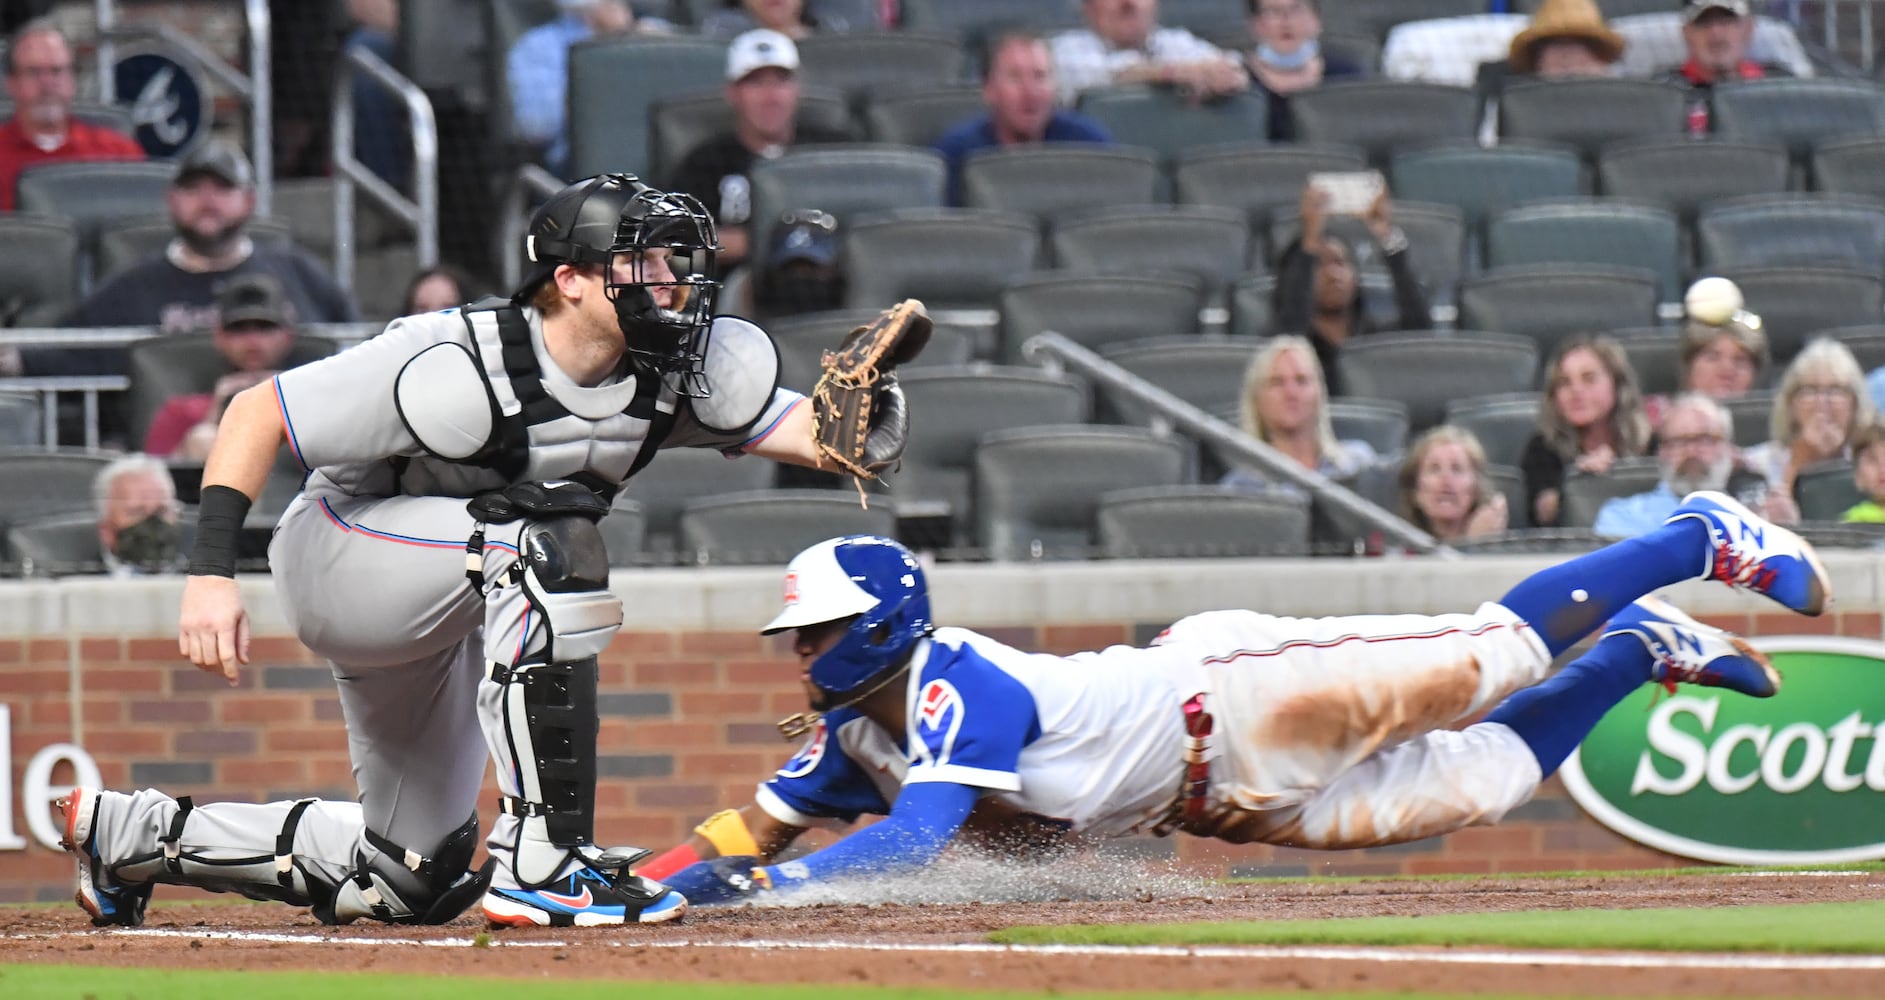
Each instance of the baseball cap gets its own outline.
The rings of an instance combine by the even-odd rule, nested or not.
[[[1685,23],[1692,23],[1706,13],[1713,10],[1722,10],[1736,17],[1748,17],[1751,13],[1751,7],[1748,0],[1684,0],[1682,13]]]
[[[237,146],[222,140],[212,140],[202,144],[178,161],[172,184],[180,184],[196,176],[203,175],[213,176],[237,188],[248,188],[254,186],[254,171],[247,156]]]
[[[784,214],[774,228],[768,258],[774,266],[795,262],[806,262],[827,266],[835,263],[838,256],[837,221],[828,213],[818,210],[799,210]]]
[[[800,68],[798,50],[791,38],[779,32],[768,29],[754,29],[738,35],[729,45],[726,70],[726,81],[737,82],[759,69],[773,67],[795,72]]]
[[[236,276],[222,288],[217,297],[220,325],[225,328],[247,324],[292,327],[292,307],[281,284],[273,277],[263,274]]]

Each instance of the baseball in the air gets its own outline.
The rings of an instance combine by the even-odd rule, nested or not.
[[[1731,280],[1720,277],[1707,277],[1696,281],[1687,291],[1684,298],[1685,313],[1691,318],[1707,325],[1718,326],[1727,324],[1744,305],[1742,293]]]

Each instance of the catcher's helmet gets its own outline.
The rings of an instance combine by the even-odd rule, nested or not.
[[[639,365],[663,373],[684,375],[682,390],[694,396],[707,394],[702,373],[703,337],[713,317],[719,284],[713,277],[715,255],[719,250],[715,225],[705,207],[691,195],[658,191],[631,174],[603,174],[576,182],[553,195],[533,216],[525,240],[525,256],[537,269],[513,298],[523,301],[562,264],[602,266],[627,351]],[[645,250],[667,249],[669,276],[649,274]],[[674,288],[674,307],[663,309],[655,301],[650,289],[664,286]],[[628,254],[626,281],[613,265],[618,254]]]
[[[762,629],[762,635],[855,617],[837,644],[811,662],[811,682],[830,697],[833,704],[815,707],[820,709],[845,706],[874,690],[879,680],[903,665],[907,652],[922,638],[934,631],[923,570],[910,550],[892,539],[872,535],[849,535],[821,542],[796,555],[787,566],[783,610]]]

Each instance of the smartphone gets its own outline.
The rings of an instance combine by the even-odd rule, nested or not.
[[[1332,215],[1365,216],[1385,189],[1385,179],[1379,170],[1341,172],[1317,172],[1309,175],[1308,184],[1328,193],[1328,212]]]

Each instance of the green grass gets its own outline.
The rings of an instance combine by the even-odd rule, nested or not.
[[[1335,875],[1235,877],[1223,880],[1229,884],[1397,882],[1449,882],[1508,879],[1613,879],[1651,877],[1685,877],[1762,872],[1832,871],[1885,872],[1885,861],[1825,865],[1767,866],[1699,866],[1656,869],[1628,870],[1601,869],[1534,872],[1476,873],[1452,873],[1413,875]]]
[[[1191,945],[1415,945],[1448,946],[1486,945],[1529,948],[1885,954],[1885,899],[1862,902],[1672,909],[1533,911],[1371,918],[1008,928],[989,935],[996,942],[1018,944]]]
[[[696,983],[676,984],[610,980],[556,979],[551,989],[541,980],[346,973],[194,971],[23,965],[0,965],[0,994],[11,1000],[199,1000],[216,997],[266,997],[270,1000],[330,1000],[339,995],[351,1000],[515,1000],[522,995],[553,994],[560,1000],[752,1000],[756,995],[772,1000],[966,1000],[1074,1000],[1079,997],[1112,1000],[1173,1000],[1198,994],[1128,993],[992,992],[864,986],[769,984],[758,990],[753,984]],[[1322,994],[1316,1000],[1449,1000],[1438,994]],[[1237,994],[1259,1000],[1294,1000],[1301,994]],[[1500,1000],[1477,995],[1471,1000]]]

